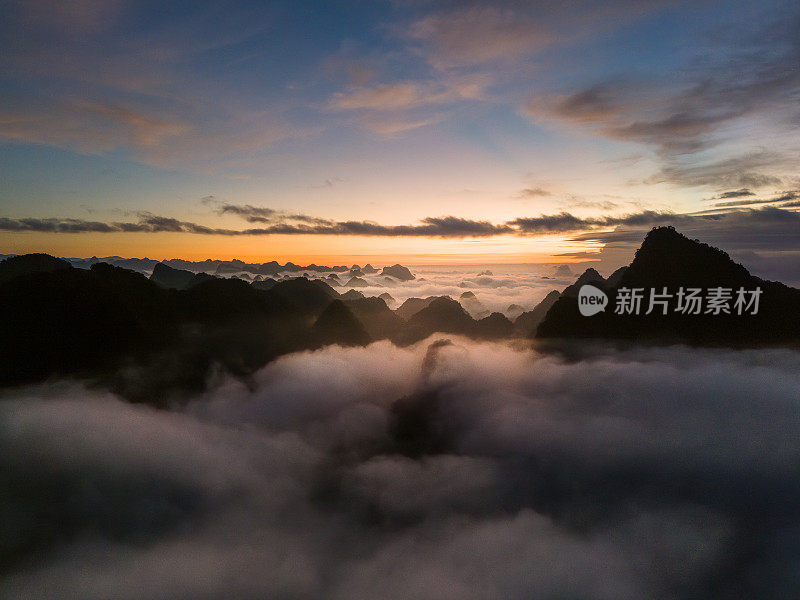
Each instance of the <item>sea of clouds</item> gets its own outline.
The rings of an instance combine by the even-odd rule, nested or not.
[[[480,266],[428,266],[410,267],[416,279],[403,282],[377,274],[359,276],[369,286],[355,288],[366,296],[378,296],[383,293],[389,293],[398,303],[389,308],[396,308],[405,300],[412,297],[423,298],[446,295],[458,300],[461,294],[470,290],[488,311],[506,313],[510,304],[516,304],[524,310],[531,310],[553,289],[560,291],[572,284],[585,269],[587,264],[573,266],[571,274],[558,274],[554,265],[502,265]],[[341,285],[333,287],[342,294],[350,289],[346,284],[351,277],[349,273],[337,273]],[[309,273],[309,277],[326,279],[327,274]],[[297,277],[298,272],[280,274],[289,277]]]
[[[247,386],[232,379],[170,411],[132,404],[78,382],[59,382],[7,392],[0,400],[0,568],[0,598],[163,599],[562,599],[797,598],[800,583],[800,354],[787,350],[754,351],[585,347],[567,357],[517,345],[481,343],[439,336],[405,349],[383,341],[354,350],[335,347],[285,356],[259,371]]]

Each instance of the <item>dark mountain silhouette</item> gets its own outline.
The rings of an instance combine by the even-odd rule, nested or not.
[[[476,319],[482,319],[490,315],[490,311],[480,302],[472,291],[468,291],[461,294],[458,300],[471,316]]]
[[[360,268],[355,267],[349,271],[349,275],[352,277],[362,277],[364,274]]]
[[[562,291],[561,295],[568,297],[577,297],[580,289],[583,285],[590,284],[602,289],[606,288],[606,280],[593,268],[587,268],[579,277],[576,281]]]
[[[383,299],[378,297],[371,297],[344,301],[346,305],[360,322],[373,340],[384,339],[396,339],[404,326],[403,320],[391,310],[388,307]]]
[[[354,276],[349,279],[344,285],[344,287],[353,288],[364,287],[368,287],[369,283],[365,280],[359,277]]]
[[[523,337],[533,337],[539,324],[542,322],[550,309],[556,302],[561,295],[557,290],[553,290],[546,295],[544,299],[531,310],[524,312],[514,320],[514,328],[517,335]]]
[[[0,270],[8,278],[0,284],[0,385],[23,383],[72,374],[94,377],[130,399],[158,404],[172,391],[202,389],[214,364],[242,378],[278,355],[309,347],[309,327],[338,294],[323,282],[292,278],[266,291],[240,280],[209,277],[186,290],[166,289],[136,272],[97,262],[89,270],[72,268],[69,264],[50,257],[35,256],[0,264]]]
[[[157,263],[149,279],[162,287],[173,289],[187,289],[207,279],[212,276],[205,273],[195,273],[187,270],[175,269],[163,263]]]
[[[508,318],[513,321],[517,319],[524,312],[525,312],[523,307],[515,303],[512,303],[506,308],[505,313]]]
[[[0,288],[0,384],[9,384],[40,380],[53,375],[62,375],[110,367],[123,356],[136,355],[161,347],[177,336],[177,316],[168,291],[160,288],[140,274],[98,262],[89,270],[74,269],[67,263],[51,257],[20,257],[10,266],[0,265],[0,271],[7,275],[13,272],[19,273],[16,277],[4,279]],[[34,267],[51,269],[30,272]]]
[[[253,288],[265,291],[272,289],[276,285],[277,281],[272,278],[266,277],[259,280],[255,280],[250,284]]]
[[[144,273],[152,270],[159,261],[147,258],[125,258],[117,256],[112,256],[100,258],[94,256],[90,258],[65,258],[73,267],[83,269],[90,269],[93,265],[101,262],[115,266]]]
[[[410,319],[415,314],[424,308],[426,308],[433,300],[437,298],[436,296],[431,296],[424,299],[420,298],[409,298],[402,303],[400,307],[395,310],[396,314],[405,320]]]
[[[351,289],[346,292],[340,295],[342,300],[354,300],[361,299],[365,298],[364,294],[357,290]]]
[[[221,262],[217,267],[214,274],[221,275],[235,273],[247,270],[248,266],[242,261],[235,259],[230,261]]]
[[[269,261],[257,266],[255,270],[258,274],[267,275],[274,275],[283,269],[277,261]]]
[[[381,293],[378,297],[384,300],[384,301],[389,308],[393,307],[397,302],[389,293],[385,292]]]
[[[365,274],[373,274],[378,273],[378,269],[377,269],[370,264],[368,263],[360,270]]]
[[[576,297],[565,293],[553,306],[537,330],[537,336],[543,338],[589,338],[620,339],[666,343],[685,343],[694,345],[753,346],[781,344],[797,344],[800,340],[800,291],[775,282],[764,281],[751,275],[742,265],[735,263],[724,251],[688,238],[669,227],[661,227],[652,230],[646,237],[629,267],[615,277],[620,282],[615,286],[604,280],[598,287],[604,287],[610,300],[605,311],[590,317],[584,317],[579,314]],[[704,297],[709,289],[720,287],[732,290],[731,314],[707,314],[705,304],[700,314],[683,314],[674,310],[676,303],[675,294],[682,288],[700,288]],[[639,314],[614,314],[620,288],[642,288],[644,292]],[[736,291],[740,288],[748,290],[762,289],[758,314],[737,314],[733,307]],[[673,296],[666,315],[658,304],[648,316],[650,289],[660,293],[665,289]],[[577,281],[571,288],[579,287]]]
[[[510,337],[514,331],[514,325],[504,314],[495,311],[488,316],[477,321],[474,327],[474,337],[481,339],[500,339]]]
[[[312,347],[320,347],[325,345],[336,344],[344,346],[363,346],[371,343],[371,338],[361,323],[341,300],[333,300],[325,309],[313,325],[310,332],[311,343]]]
[[[401,281],[407,281],[415,279],[415,277],[408,268],[396,263],[395,265],[384,267],[380,275],[393,277]]]
[[[133,271],[96,261],[90,269],[74,268],[66,261],[42,254],[12,257],[0,262],[0,387],[73,375],[110,387],[129,399],[157,404],[175,399],[181,392],[203,389],[212,374],[221,370],[246,380],[257,369],[282,354],[330,343],[362,344],[371,339],[387,338],[402,344],[412,343],[438,332],[490,339],[530,335],[535,328],[540,338],[590,338],[703,345],[750,346],[800,343],[800,290],[755,278],[721,251],[685,237],[669,228],[658,228],[648,234],[631,265],[604,279],[591,268],[561,295],[554,291],[532,310],[520,315],[512,325],[498,312],[476,322],[460,303],[448,297],[410,298],[392,312],[382,298],[368,298],[354,289],[341,296],[325,280],[289,277],[277,282],[269,278],[251,283],[240,280],[202,276],[166,264],[155,267],[152,279]],[[697,314],[646,312],[648,299],[644,297],[639,315],[615,315],[616,298],[621,287],[676,291],[678,287],[719,288],[762,290],[758,314]],[[583,281],[604,289],[610,300],[606,310],[588,318],[579,315],[576,296]]]
[[[294,278],[278,282],[267,293],[271,296],[278,297],[294,307],[298,313],[315,319],[332,300],[338,298],[339,294],[333,288],[323,281],[318,279]]]
[[[436,332],[469,335],[473,334],[475,327],[475,321],[458,302],[446,296],[435,298],[424,308],[412,316],[407,322],[406,327],[402,334],[401,339],[405,342],[413,342],[423,339]]]
[[[46,273],[51,272],[70,269],[71,265],[65,260],[53,257],[46,254],[28,254],[8,258],[0,262],[0,283],[7,281],[19,276],[42,272]]]
[[[192,287],[176,297],[178,306],[182,317],[191,321],[210,322],[225,322],[233,318],[238,318],[242,316],[263,313],[267,308],[266,298],[271,298],[276,305],[276,300],[241,280],[211,277],[206,280]],[[277,302],[277,306],[288,311],[289,303],[284,302]]]
[[[606,287],[613,288],[618,287],[622,279],[622,277],[627,270],[628,266],[623,266],[616,270],[609,276],[605,282]]]

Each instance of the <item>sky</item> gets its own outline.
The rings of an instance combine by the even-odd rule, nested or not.
[[[343,263],[469,264],[604,261],[611,267],[626,262],[648,228],[666,223],[723,247],[756,272],[781,277],[800,269],[800,7],[792,1],[736,2],[651,0],[454,2],[419,0],[323,2],[134,2],[126,0],[11,0],[0,9],[0,253],[43,251],[63,256],[103,256]]]

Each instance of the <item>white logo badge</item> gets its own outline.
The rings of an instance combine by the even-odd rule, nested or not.
[[[608,303],[608,297],[603,291],[592,285],[582,285],[579,291],[578,298],[578,305],[581,315],[586,316],[591,316],[604,311]]]

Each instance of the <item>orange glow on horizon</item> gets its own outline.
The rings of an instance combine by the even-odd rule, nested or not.
[[[353,236],[309,236],[303,235],[258,237],[234,236],[228,237],[166,232],[162,233],[86,233],[75,234],[31,233],[13,233],[5,235],[0,252],[17,254],[41,252],[64,257],[119,256],[127,258],[148,258],[158,260],[177,258],[196,261],[211,259],[227,260],[236,259],[251,263],[259,263],[275,260],[281,263],[316,264],[329,266],[373,263],[383,265],[398,262],[411,265],[467,265],[561,263],[585,262],[592,259],[577,259],[559,254],[578,251],[599,252],[600,246],[575,243],[564,236],[470,238],[456,239],[428,238],[384,238]]]

